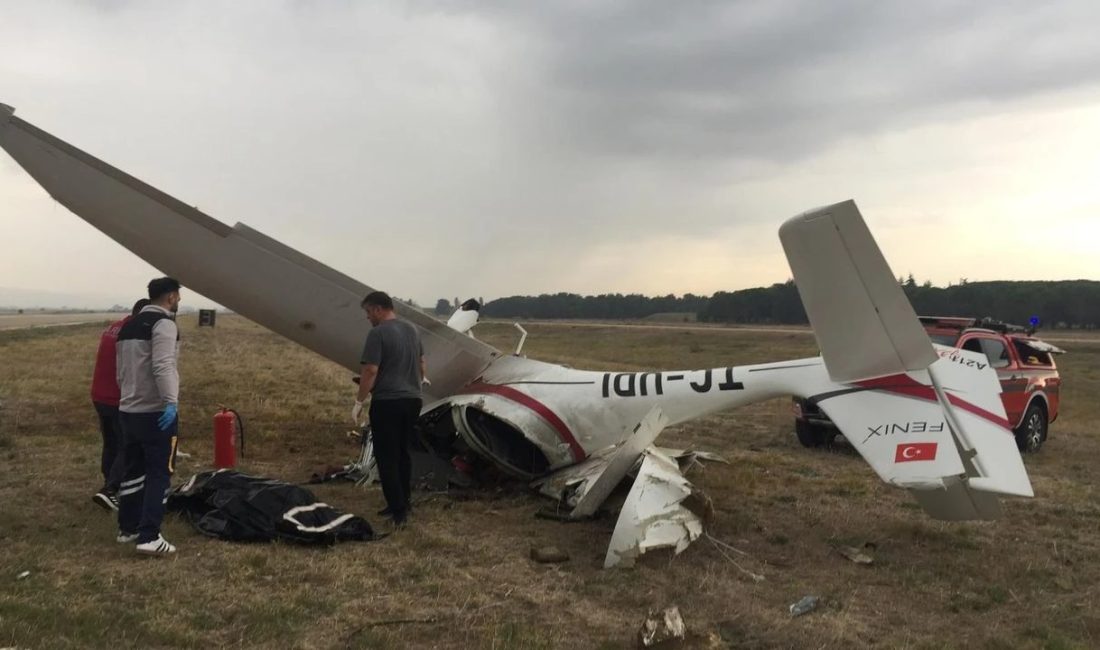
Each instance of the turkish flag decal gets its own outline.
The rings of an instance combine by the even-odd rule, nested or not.
[[[897,445],[895,460],[896,463],[912,461],[930,461],[936,458],[938,443],[909,443]]]

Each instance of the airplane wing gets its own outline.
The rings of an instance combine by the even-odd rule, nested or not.
[[[57,201],[142,259],[189,288],[347,368],[358,372],[362,345],[370,326],[359,306],[361,299],[373,289],[241,223],[231,227],[111,166],[14,116],[14,109],[0,103],[0,145]],[[478,376],[500,351],[450,328],[446,324],[405,303],[397,305],[398,315],[417,326],[423,341],[431,386],[425,392],[425,402],[448,396]]]

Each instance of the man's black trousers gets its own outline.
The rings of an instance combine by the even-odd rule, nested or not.
[[[369,416],[373,442],[373,452],[376,460],[385,499],[395,521],[403,521],[407,514],[411,493],[411,463],[409,447],[422,404],[420,399],[409,398],[405,399],[372,400],[369,411]]]
[[[125,465],[122,450],[123,444],[118,407],[92,401],[99,420],[103,443],[101,455],[101,472],[104,478],[104,483],[101,491],[106,494],[116,494],[125,469]]]
[[[132,413],[120,412],[120,418],[125,444],[123,453],[125,458],[126,468],[119,492],[119,531],[125,534],[138,533],[138,544],[155,540],[159,535],[174,466],[177,437],[178,417],[166,431],[162,431],[157,423],[161,413]]]

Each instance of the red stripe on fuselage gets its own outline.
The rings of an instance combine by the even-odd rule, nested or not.
[[[855,382],[860,387],[877,390],[881,390],[907,396],[936,402],[938,400],[934,389],[919,382],[904,374],[890,376]],[[1008,420],[975,405],[945,391],[950,403],[955,406],[1007,429],[1012,428]]]
[[[516,389],[506,386],[481,383],[475,383],[465,387],[457,394],[491,394],[505,398],[531,409],[552,427],[556,430],[561,440],[569,446],[575,461],[581,462],[587,455],[568,427],[551,409],[532,397]]]

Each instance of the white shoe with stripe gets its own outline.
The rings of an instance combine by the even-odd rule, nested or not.
[[[118,512],[118,502],[117,498],[114,494],[110,494],[101,491],[92,496],[92,500],[95,504],[110,512]]]
[[[160,534],[156,539],[148,542],[142,543],[136,545],[136,551],[140,554],[156,556],[172,554],[176,552],[176,547],[167,541]]]

